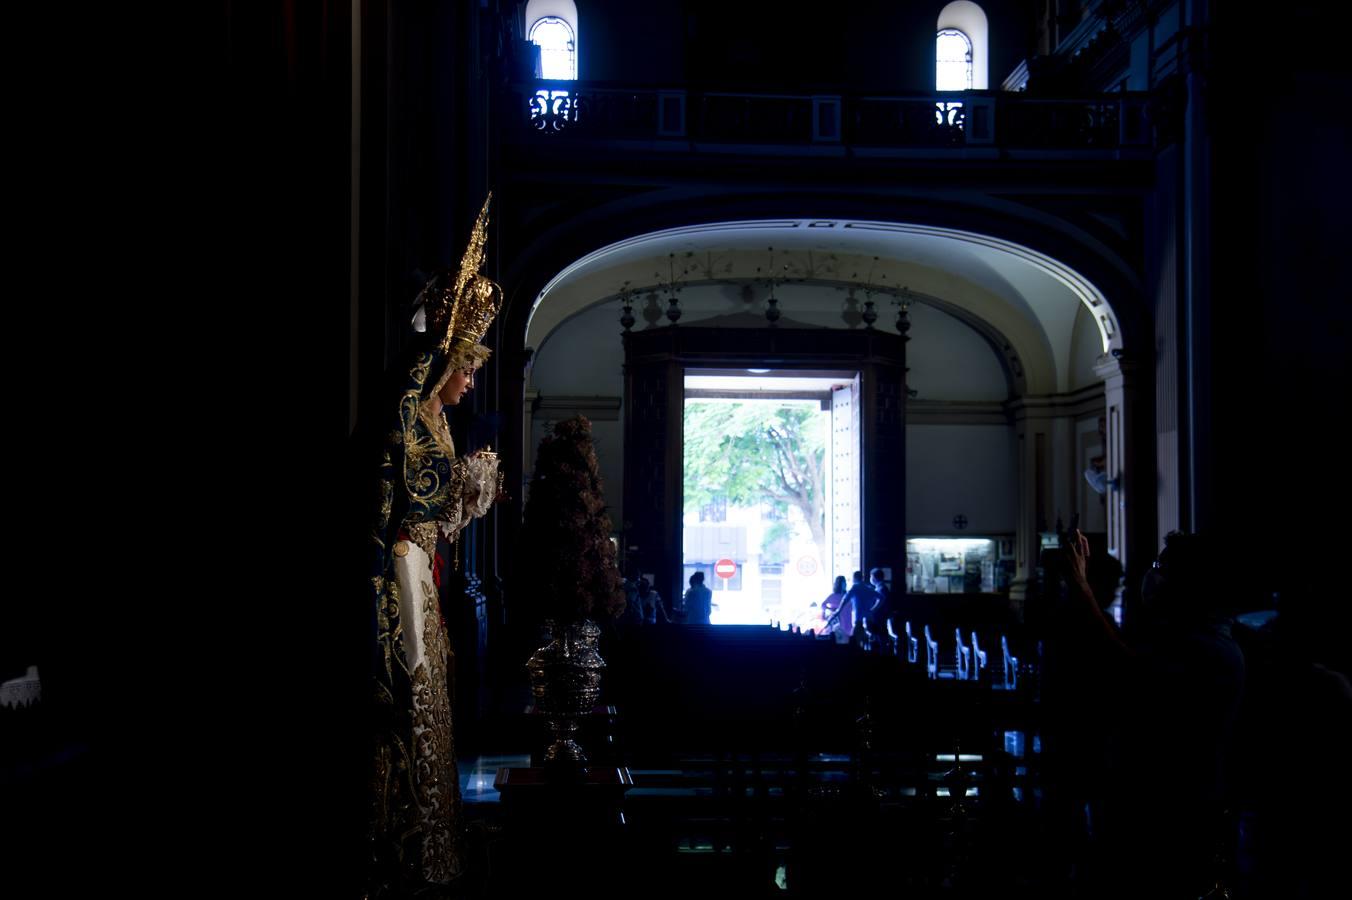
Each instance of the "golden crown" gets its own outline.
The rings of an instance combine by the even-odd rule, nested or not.
[[[478,344],[501,308],[502,292],[500,285],[478,272],[484,262],[491,192],[477,218],[459,269],[450,285],[446,285],[446,273],[434,279],[425,289],[427,328],[434,333],[445,333],[439,342],[442,353],[451,353],[454,344],[457,351],[464,352]]]

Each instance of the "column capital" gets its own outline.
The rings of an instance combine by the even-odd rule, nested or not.
[[[1153,361],[1140,358],[1134,354],[1126,354],[1121,351],[1114,351],[1099,356],[1095,361],[1093,369],[1097,377],[1106,382],[1110,382],[1114,379],[1124,379],[1129,382],[1134,382],[1147,365],[1153,365]]]

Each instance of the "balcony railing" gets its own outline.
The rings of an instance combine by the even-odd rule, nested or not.
[[[1153,130],[1148,117],[1149,94],[1117,93],[1090,98],[1061,99],[1033,98],[1011,92],[958,92],[903,96],[797,95],[691,91],[587,85],[581,82],[539,82],[510,88],[507,98],[512,133],[519,139],[652,141],[671,145],[792,145],[847,148],[859,153],[911,148],[973,148],[1047,150],[1150,150]]]

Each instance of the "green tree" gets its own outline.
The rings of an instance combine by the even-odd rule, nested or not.
[[[684,474],[684,507],[689,513],[724,495],[732,505],[752,506],[762,502],[784,502],[796,506],[804,516],[819,554],[825,549],[825,450],[817,417],[821,414],[815,404],[773,404],[762,401],[735,402],[693,401],[687,403],[684,412],[685,457]]]

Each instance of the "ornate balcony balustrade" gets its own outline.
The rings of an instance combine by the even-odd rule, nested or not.
[[[913,149],[974,149],[1044,151],[1109,151],[1144,154],[1153,148],[1154,128],[1150,118],[1150,96],[1142,93],[1117,93],[1088,98],[1044,98],[1009,92],[959,92],[904,96],[797,95],[630,88],[574,82],[544,81],[510,87],[506,97],[510,141],[626,141],[651,143],[655,149],[717,151],[719,147],[810,146],[868,155]]]

